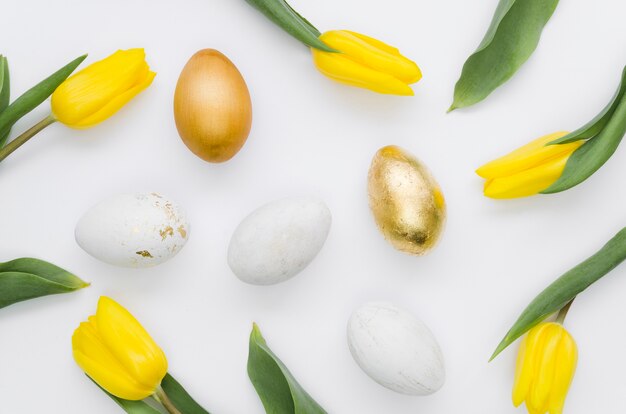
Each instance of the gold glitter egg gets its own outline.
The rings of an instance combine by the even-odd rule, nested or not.
[[[423,255],[430,251],[436,244],[440,237],[444,227],[446,218],[446,205],[441,189],[424,164],[402,148],[395,146],[385,146],[378,151],[373,158],[368,175],[368,188],[369,204],[378,228],[383,235],[397,250],[414,255]]]

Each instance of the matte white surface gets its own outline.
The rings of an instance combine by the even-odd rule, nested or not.
[[[355,310],[349,319],[347,331],[348,345],[355,362],[374,380],[384,386],[401,394],[423,396],[432,394],[440,389],[445,381],[445,363],[440,347],[429,328],[413,313],[388,302],[375,302],[365,303]]]
[[[238,225],[232,236],[229,244],[227,258],[229,266],[235,275],[242,281],[255,285],[271,285],[283,282],[295,276],[310,264],[322,248],[327,238],[332,221],[331,214],[324,201],[316,197],[289,197],[270,202],[254,210]]]
[[[383,96],[333,83],[316,72],[306,49],[274,26],[242,0],[22,0],[3,3],[0,52],[9,56],[15,96],[81,53],[90,52],[89,63],[122,48],[145,46],[151,66],[158,74],[153,85],[108,122],[88,131],[74,131],[55,124],[0,165],[0,260],[33,255],[66,267],[92,283],[92,287],[74,294],[39,299],[0,310],[0,400],[2,413],[108,414],[122,412],[86,378],[72,360],[70,338],[75,327],[95,310],[98,295],[110,295],[131,310],[166,351],[172,372],[202,404],[215,414],[260,414],[264,411],[246,375],[248,337],[253,320],[258,322],[269,343],[311,395],[332,414],[362,414],[515,414],[510,399],[516,345],[489,365],[488,356],[525,305],[554,278],[589,256],[626,223],[626,148],[621,147],[607,165],[581,186],[562,194],[511,201],[492,201],[481,196],[482,182],[472,171],[484,162],[541,135],[563,129],[573,130],[594,116],[612,96],[626,58],[625,2],[618,0],[567,0],[560,3],[534,55],[512,80],[475,107],[445,115],[463,62],[480,42],[498,1],[292,0],[292,5],[321,29],[346,28],[384,39],[418,62],[425,74],[412,98]],[[211,165],[194,156],[177,136],[172,113],[172,97],[178,74],[192,53],[207,46],[221,50],[238,66],[250,88],[255,113],[251,135],[239,155],[224,165]],[[275,198],[311,194],[326,200],[333,215],[333,226],[322,252],[297,278],[273,287],[245,285],[232,274],[225,259],[229,238],[239,221],[254,208]],[[194,228],[186,247],[173,259],[153,269],[121,269],[99,262],[80,249],[74,241],[74,226],[84,210],[111,194],[136,191],[160,191],[183,205]],[[353,361],[346,343],[346,323],[353,309],[369,300],[388,300],[419,315],[437,337],[446,358],[446,384],[437,394],[423,398],[397,395],[370,380]],[[378,148],[395,143],[411,151],[429,166],[448,199],[448,224],[439,246],[429,256],[416,258],[394,251],[377,231],[367,206],[366,179],[370,159]],[[626,355],[626,268],[625,264],[578,298],[566,321],[580,348],[580,361],[565,413],[622,412],[626,404]],[[46,115],[46,104],[15,126],[19,132]]]

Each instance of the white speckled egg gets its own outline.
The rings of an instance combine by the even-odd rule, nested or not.
[[[317,198],[309,197],[297,197],[278,200],[265,205],[254,211],[241,222],[232,236],[228,251],[228,263],[234,274],[244,282],[256,285],[270,285],[285,281],[303,270],[315,257],[321,249],[327,237],[331,222],[331,214],[325,203]]]
[[[413,395],[426,395],[434,393],[441,388],[445,380],[445,373],[442,353],[438,344],[431,332],[425,324],[411,313],[386,302],[370,302],[357,309],[352,315],[348,324],[348,344],[353,357],[362,370],[375,381],[387,388],[402,394]]]
[[[126,267],[150,267],[164,262],[177,254],[187,241],[189,235],[190,227],[184,214],[177,205],[162,195],[155,193],[137,193],[135,194],[121,194],[105,199],[86,212],[76,225],[75,234],[76,240],[80,247],[94,257],[109,264]]]

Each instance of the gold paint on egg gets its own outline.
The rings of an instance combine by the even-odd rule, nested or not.
[[[415,255],[423,255],[430,251],[436,244],[444,228],[446,217],[446,205],[441,189],[426,167],[413,156],[398,146],[387,146],[380,149],[373,158],[368,175],[368,186],[369,204],[378,228],[385,238],[398,250]]]
[[[204,49],[193,55],[182,70],[176,87],[174,99],[174,117],[179,134],[183,141],[192,152],[204,160],[215,163],[225,162],[233,157],[245,143],[250,132],[252,119],[252,106],[248,88],[239,70],[225,55],[214,49]]]

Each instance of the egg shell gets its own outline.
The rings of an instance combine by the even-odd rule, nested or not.
[[[224,162],[232,158],[241,148],[247,140],[251,128],[252,118],[252,104],[247,84],[236,66],[222,53],[213,49],[202,49],[192,56],[183,69],[178,80],[174,97],[174,116],[178,132],[185,145],[195,154],[206,161],[217,163]]]
[[[176,255],[185,244],[189,236],[190,227],[185,215],[177,205],[165,197],[155,193],[136,193],[115,195],[102,201],[87,211],[76,225],[75,236],[78,245],[93,257],[109,264],[126,267],[149,267],[162,263]]]
[[[241,280],[247,283],[257,285],[269,285],[282,282],[292,277],[304,269],[316,256],[321,249],[327,237],[331,223],[331,214],[324,201],[311,197],[298,197],[278,200],[267,204],[255,210],[240,223],[232,236],[228,251],[228,263],[234,274]]]
[[[373,158],[368,175],[368,190],[369,204],[378,228],[383,235],[397,250],[414,255],[424,255],[435,247],[443,232],[446,219],[446,206],[442,191],[427,167],[410,153],[398,146],[387,146],[380,149]]]
[[[350,318],[347,330],[349,347],[353,357],[362,370],[375,381],[387,388],[402,394],[423,396],[434,393],[441,388],[445,380],[445,372],[442,352],[432,333],[425,324],[411,313],[386,302],[370,302],[357,309]]]

